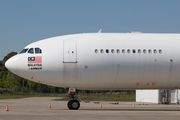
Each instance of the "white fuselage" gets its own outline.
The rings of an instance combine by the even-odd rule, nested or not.
[[[39,82],[44,84],[67,88],[71,87],[79,89],[100,90],[108,90],[131,89],[173,89],[180,88],[180,34],[155,34],[133,33],[91,33],[87,34],[79,34],[69,35],[51,38],[36,42],[24,47],[29,49],[38,47],[42,50],[42,54],[37,54],[25,53],[19,54],[13,57],[6,62],[6,67],[11,71],[20,76],[35,82]],[[28,60],[29,57],[36,57],[38,56],[42,57],[42,61],[40,65],[35,63],[29,65]],[[10,66],[13,62],[13,67]]]

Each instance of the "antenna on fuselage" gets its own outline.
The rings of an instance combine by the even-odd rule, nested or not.
[[[102,29],[101,29],[97,32],[100,33],[101,33]]]

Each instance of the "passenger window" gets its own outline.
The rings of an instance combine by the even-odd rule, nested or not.
[[[156,54],[157,52],[158,51],[154,49],[154,53]]]
[[[141,52],[141,50],[139,48],[138,51],[139,55]]]
[[[27,48],[28,49],[23,49],[20,53],[20,54],[23,53],[27,53],[25,52],[29,49]]]
[[[127,53],[130,53],[130,49],[129,50],[128,48]]]
[[[99,50],[95,49],[95,53],[98,53],[98,51]]]
[[[28,51],[28,53],[34,54],[32,53],[34,53],[34,49],[32,48],[31,47]]]
[[[132,52],[135,53],[136,53],[136,50],[134,48]]]
[[[160,55],[162,52],[161,48],[159,51]]]
[[[109,51],[110,50],[106,49],[106,53],[109,53]]]
[[[102,49],[99,51],[102,53],[104,53],[104,50]]]
[[[114,53],[114,49],[112,49],[111,52]]]
[[[125,50],[123,48],[122,53],[125,53]]]
[[[39,54],[42,53],[41,49],[39,48],[35,48],[35,53]]]
[[[152,51],[150,49],[147,51],[151,54]]]
[[[117,53],[120,53],[120,51],[121,50],[117,49]]]
[[[144,48],[143,53],[146,53],[146,50]]]

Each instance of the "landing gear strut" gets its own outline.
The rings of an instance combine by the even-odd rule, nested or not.
[[[80,106],[80,105],[79,101],[74,98],[76,90],[75,88],[69,88],[68,92],[69,96],[71,99],[68,103],[67,105],[70,110],[78,110]]]

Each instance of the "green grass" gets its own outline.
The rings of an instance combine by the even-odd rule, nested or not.
[[[19,95],[13,94],[15,95],[5,94],[0,94],[0,100],[5,99],[18,99],[23,98],[36,97],[52,97],[52,96],[38,95]]]
[[[87,95],[82,95],[79,97],[83,100],[81,101],[119,101],[134,102],[135,100],[135,95],[120,95],[122,96],[114,95],[104,95],[100,94],[102,95],[94,94],[91,94]],[[69,98],[68,97],[64,97],[61,99],[53,99],[56,101],[69,101]],[[80,99],[78,98],[77,98],[78,100]]]
[[[35,97],[32,95],[16,95],[4,94],[0,94],[0,99],[18,99],[22,98]]]
[[[119,101],[134,102],[135,100],[135,94],[122,94],[124,95],[120,94],[105,94],[99,93],[101,94],[94,93],[92,94],[80,94],[80,98],[83,100],[81,101]],[[6,94],[0,94],[0,100],[5,99],[18,99],[22,98],[35,97],[59,97],[62,99],[54,99],[54,101],[69,101],[69,97],[68,97],[63,94],[35,94],[37,95],[32,94],[26,95],[28,94],[12,94],[14,95]],[[79,98],[77,98],[78,99],[79,101]]]

